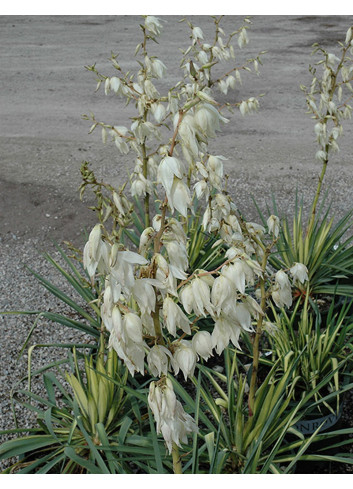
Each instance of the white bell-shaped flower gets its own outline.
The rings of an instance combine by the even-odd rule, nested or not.
[[[184,314],[182,310],[171,297],[167,296],[164,300],[162,309],[164,321],[164,325],[172,336],[175,336],[177,328],[179,328],[187,334],[191,334],[190,326],[190,322],[186,315]]]
[[[194,40],[200,39],[202,40],[204,39],[202,29],[199,27],[193,27],[192,32],[192,36]]]
[[[167,68],[165,64],[160,60],[156,58],[150,58],[146,56],[145,61],[147,69],[147,73],[152,76],[156,78],[161,79],[165,76]]]
[[[159,98],[159,94],[160,95],[157,89],[150,79],[146,79],[143,84],[145,93],[148,98],[153,100]]]
[[[191,204],[191,199],[190,192],[189,188],[183,180],[176,177],[174,177],[173,184],[171,188],[168,200],[168,203],[173,213],[175,208],[183,217],[187,217],[188,208]]]
[[[147,15],[145,19],[145,28],[155,36],[159,36],[161,32],[162,28],[162,25],[159,18],[151,15]]]
[[[214,328],[211,336],[212,338],[212,346],[216,351],[218,355],[222,353],[224,349],[228,346],[232,332],[232,328],[231,323],[224,318],[220,316],[215,322]]]
[[[303,264],[301,263],[295,263],[293,267],[290,268],[290,272],[292,276],[294,281],[298,281],[303,284],[304,284],[304,282],[308,280],[308,271],[307,267]]]
[[[216,189],[221,190],[222,181],[224,172],[223,167],[223,161],[227,159],[223,156],[219,155],[218,156],[210,155],[208,159],[206,167],[209,173],[209,177],[208,177],[210,182]]]
[[[171,266],[167,262],[165,258],[159,253],[155,253],[152,259],[152,264],[155,268],[155,278],[160,284],[158,287],[162,294],[168,293],[178,297],[177,290],[177,276],[183,280],[187,277],[185,273],[182,275],[176,272],[174,276],[175,269],[172,272]]]
[[[195,130],[193,117],[191,114],[187,113],[183,118],[179,126],[178,133],[181,139],[182,143],[194,158],[196,159],[198,155],[199,150],[196,138],[196,134]],[[174,118],[174,128],[176,128],[179,118],[179,114],[176,114]]]
[[[230,280],[236,288],[241,294],[245,294],[246,278],[246,272],[249,273],[248,268],[249,268],[243,260],[237,259],[234,262],[224,266],[222,269],[221,274]]]
[[[253,317],[258,318],[260,314],[262,317],[264,314],[263,310],[262,310],[260,305],[252,296],[248,295],[241,298],[243,302],[246,306],[250,313]]]
[[[161,161],[158,168],[157,177],[157,181],[162,184],[166,192],[167,197],[169,200],[171,190],[173,185],[174,177],[175,176],[180,179],[182,179],[184,172],[184,168],[182,162],[178,158],[174,157],[166,156]]]
[[[175,241],[168,241],[164,243],[165,247],[167,250],[168,256],[170,263],[170,265],[180,272],[179,276],[175,275],[176,277],[181,279],[185,279],[185,272],[188,267],[188,257],[186,248],[185,244]]]
[[[137,253],[129,251],[119,251],[119,248],[117,244],[114,244],[111,249],[109,262],[110,266],[110,271],[112,276],[122,287],[124,291],[130,292],[130,291],[134,284],[135,279],[134,276],[134,265],[145,265],[149,262],[143,257]]]
[[[209,188],[206,181],[204,180],[200,180],[194,185],[194,189],[197,197],[199,200],[203,197],[205,197],[206,201],[208,200],[210,193]]]
[[[120,339],[123,331],[122,326],[122,317],[118,306],[114,306],[109,309],[109,304],[107,304],[107,307],[102,306],[101,310],[102,316],[102,320],[107,330],[110,332],[114,331],[116,335],[117,335]]]
[[[118,356],[123,360],[127,367],[133,377],[136,371],[144,375],[144,367],[145,351],[146,345],[143,343],[136,343],[130,340],[126,343],[121,339],[117,338],[114,331],[110,335],[108,346],[110,348],[114,348]]]
[[[131,187],[131,195],[134,196],[141,198],[141,197],[145,197],[148,192],[148,183],[146,179],[141,172],[140,174],[139,172],[136,179],[132,182]]]
[[[221,311],[222,306],[225,301],[232,299],[236,302],[236,291],[234,286],[231,280],[224,275],[220,275],[215,279],[212,287],[211,296],[212,303],[214,307],[216,314],[219,315]]]
[[[272,215],[268,218],[267,223],[269,233],[273,235],[276,239],[278,237],[280,228],[280,221],[278,217],[274,215]]]
[[[254,330],[252,326],[252,319],[249,306],[246,303],[240,302],[235,309],[234,318],[235,319],[237,324],[244,330],[249,332],[253,332]]]
[[[166,377],[157,382],[151,381],[148,398],[148,403],[153,413],[156,423],[156,428],[157,434],[162,433],[168,449],[171,454],[173,443],[181,447],[181,442],[187,443],[187,435],[199,431],[192,417],[185,412],[181,404],[176,398],[171,381]]]
[[[168,219],[166,228],[165,229],[163,235],[163,240],[166,241],[166,240],[171,241],[177,241],[178,243],[182,243],[186,246],[188,239],[185,233],[182,223],[178,220],[172,217]]]
[[[198,428],[195,422],[191,416],[185,412],[180,402],[177,400],[175,414],[173,418],[170,418],[168,423],[163,423],[161,427],[161,432],[163,436],[170,454],[172,450],[172,444],[173,442],[181,448],[181,442],[187,444],[187,435],[194,432],[198,432]]]
[[[223,117],[217,109],[212,105],[207,103],[203,103],[198,105],[195,111],[194,120],[194,124],[199,131],[207,137],[216,137],[216,131],[220,129],[220,120],[224,123],[228,122],[229,120]]]
[[[83,265],[90,277],[93,278],[95,274],[97,269],[101,273],[109,273],[109,259],[110,245],[102,240],[101,225],[97,224],[92,230],[89,236],[89,238],[84,248],[83,255]]]
[[[205,311],[212,315],[213,309],[212,305],[210,301],[210,290],[209,286],[205,282],[205,281],[197,277],[192,282],[192,290],[194,302],[194,310],[197,315],[205,315],[206,317]]]
[[[210,356],[212,356],[212,348],[213,350],[212,342],[212,338],[209,332],[205,331],[199,331],[192,337],[192,346],[195,352],[202,358],[207,361]]]
[[[123,331],[125,342],[129,339],[133,342],[138,343],[143,343],[142,328],[142,323],[141,319],[136,313],[129,312],[123,315]]]
[[[142,313],[146,312],[150,313],[155,311],[156,297],[155,290],[151,284],[149,279],[136,279],[132,288],[132,293],[136,301],[140,308]]]
[[[169,362],[172,358],[172,354],[167,348],[162,345],[154,345],[150,350],[147,355],[147,361],[150,371],[153,376],[157,376],[161,377],[162,374],[167,376],[168,372]]]
[[[272,289],[271,295],[277,307],[283,308],[284,306],[289,307],[292,305],[292,295],[291,286],[288,277],[284,271],[281,270],[276,273],[275,278],[275,283]]]
[[[215,325],[212,334],[212,345],[216,350],[217,354],[221,354],[228,345],[230,340],[234,346],[240,349],[239,340],[238,342],[242,327],[240,325],[224,317],[220,317],[215,321]]]
[[[182,290],[180,294],[180,298],[184,308],[187,313],[191,315],[192,311],[198,316],[202,316],[206,317],[208,312],[208,314],[213,314],[213,307],[210,300],[210,289],[208,285],[202,280],[197,277],[192,280],[190,284],[186,285]]]
[[[147,227],[141,234],[140,238],[139,249],[139,254],[144,255],[145,255],[147,250],[152,242],[153,239],[155,235],[155,230],[151,227]]]
[[[186,381],[188,377],[192,377],[196,366],[197,356],[194,350],[190,341],[184,340],[180,340],[172,344],[175,349],[173,355],[172,363],[175,374],[177,375],[180,369],[183,372],[185,380]]]
[[[122,318],[121,314],[117,306],[114,306],[112,313],[112,322],[113,326],[110,332],[108,347],[114,349],[119,357],[124,361],[132,377],[136,371],[144,374],[144,362],[146,345],[142,338],[142,323],[140,318],[134,313],[128,313]]]
[[[153,103],[151,106],[151,111],[153,115],[153,116],[157,123],[160,123],[163,119],[165,117],[166,111],[165,107],[160,103]]]

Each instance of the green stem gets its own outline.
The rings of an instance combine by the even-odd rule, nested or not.
[[[150,196],[147,192],[144,198],[144,204],[145,224],[145,228],[150,227]],[[146,150],[145,145],[144,143],[142,147],[143,157],[143,175],[147,180],[148,176],[148,159],[146,156]]]
[[[179,453],[179,449],[177,445],[173,442],[172,446],[172,450],[173,468],[174,474],[182,474],[182,468],[181,459]]]
[[[159,312],[160,314],[160,306],[158,302],[156,302],[156,305],[155,310],[153,314],[153,320],[156,338],[157,340],[157,344],[164,346],[165,346],[165,344],[161,328],[160,321]]]
[[[259,363],[260,349],[260,340],[262,332],[263,320],[264,315],[260,315],[257,322],[255,336],[253,346],[253,359],[252,372],[250,384],[248,405],[249,409],[249,414],[251,417],[254,413],[255,396],[257,387],[257,380]],[[265,280],[263,277],[260,281],[261,297],[261,308],[263,312],[266,307],[266,299]],[[266,269],[269,252],[267,248],[263,256],[262,267],[264,274]]]
[[[167,197],[162,205],[161,223],[160,228],[154,239],[154,252],[159,254],[161,243],[161,238],[165,228],[165,224],[167,208],[167,199]],[[160,319],[159,315],[160,311],[160,305],[158,301],[158,297],[157,297],[155,310],[153,314],[153,319],[155,332],[158,344],[164,345],[165,344],[160,324]]]
[[[307,230],[307,235],[310,235],[314,226],[316,213],[316,210],[319,198],[323,181],[326,171],[328,162],[328,158],[326,158],[326,159],[323,163],[321,174],[320,174],[317,188],[313,203],[312,205],[310,219]],[[326,151],[328,151],[328,144],[326,147]]]
[[[326,172],[328,161],[328,155],[330,148],[329,144],[326,144],[325,149],[326,155],[327,155],[323,165],[316,192],[312,206],[311,211],[310,219],[307,230],[307,235],[310,235],[312,231],[314,225],[317,205],[321,191],[322,183]],[[332,86],[329,92],[329,101],[333,100],[334,95],[337,87],[337,78],[340,71],[343,65],[345,60],[346,54],[350,46],[349,45],[342,50],[342,54],[341,59],[337,67],[336,71],[333,75],[333,81]],[[330,117],[330,113],[327,112],[325,120]]]
[[[148,158],[146,148],[146,142],[145,144],[146,139],[145,138],[142,144],[142,155],[143,171],[143,175],[146,180],[148,179]],[[150,196],[147,192],[144,198],[144,203],[145,223],[145,228],[150,227]],[[144,119],[143,117],[144,122],[146,122],[148,117],[148,113],[147,108],[144,112]]]

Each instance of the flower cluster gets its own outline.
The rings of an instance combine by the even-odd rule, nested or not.
[[[314,53],[320,50],[323,54],[324,58],[320,63],[322,70],[321,80],[318,76],[316,68],[311,67],[313,78],[310,89],[302,85],[301,88],[306,94],[308,110],[317,121],[314,128],[316,138],[319,148],[316,154],[316,159],[323,163],[327,162],[329,151],[339,151],[338,138],[343,134],[342,120],[352,117],[352,106],[348,103],[353,94],[353,88],[351,84],[353,80],[353,58],[347,56],[349,52],[353,57],[353,30],[351,26],[346,33],[345,43],[341,45],[341,58],[324,50],[316,42]]]
[[[158,382],[151,381],[148,399],[149,405],[154,415],[156,422],[156,429],[157,433],[162,433],[168,449],[171,454],[173,443],[180,447],[182,442],[187,444],[187,434],[199,431],[192,417],[185,412],[181,404],[176,398],[171,381],[167,377]]]
[[[248,20],[224,42],[224,32],[216,19],[217,34],[213,44],[206,44],[201,28],[191,24],[191,45],[183,56],[184,81],[178,83],[164,96],[160,95],[155,82],[164,78],[167,68],[161,60],[147,53],[147,41],[161,35],[162,21],[153,16],[146,16],[142,29],[144,38],[135,51],[142,57],[136,77],[123,73],[114,56],[112,62],[119,75],[106,77],[95,71],[107,94],[112,94],[134,101],[137,111],[130,128],[100,123],[93,118],[93,127],[102,126],[103,143],[109,134],[122,154],[135,153],[135,164],[130,183],[131,195],[143,201],[145,213],[145,226],[140,235],[138,250],[131,251],[118,239],[119,233],[108,231],[104,223],[98,224],[92,230],[84,250],[84,265],[92,281],[100,279],[103,284],[100,309],[103,325],[109,336],[109,345],[125,363],[131,375],[148,372],[161,380],[151,382],[148,401],[157,423],[157,432],[162,434],[170,452],[173,444],[180,446],[197,427],[176,398],[169,376],[182,373],[185,380],[193,376],[198,360],[206,361],[215,354],[221,354],[230,342],[237,348],[241,348],[240,335],[254,332],[254,325],[264,317],[266,304],[262,301],[270,296],[279,307],[292,305],[290,277],[281,270],[273,278],[267,268],[267,258],[278,236],[280,223],[276,216],[270,216],[266,228],[256,223],[244,222],[225,187],[223,163],[226,157],[209,153],[209,142],[228,121],[212,94],[216,87],[224,94],[241,82],[239,65],[213,81],[212,68],[218,62],[234,61],[234,47],[231,42],[236,34],[240,49],[248,43]],[[202,227],[204,232],[214,234],[227,249],[222,264],[212,269],[190,269],[188,250],[194,201],[203,202]],[[128,198],[122,189],[114,191],[109,211],[114,220],[113,231],[130,212]],[[236,103],[243,115],[258,108],[258,99],[253,97]],[[296,264],[290,271],[294,281],[308,280],[304,265]],[[198,320],[210,317],[213,325],[210,331],[202,329]],[[160,210],[153,217],[149,206],[152,198],[160,203]],[[170,119],[172,134],[165,140],[164,131],[166,119]],[[258,60],[247,60],[258,71]],[[257,290],[264,291],[259,302]],[[244,70],[250,71],[245,63]]]

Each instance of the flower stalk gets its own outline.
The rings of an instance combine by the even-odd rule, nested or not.
[[[259,363],[260,351],[260,340],[262,333],[264,315],[260,314],[257,321],[255,335],[253,345],[253,357],[252,372],[250,384],[248,404],[249,411],[249,415],[253,417],[254,411],[255,398],[257,387],[257,383]],[[263,312],[266,308],[266,297],[265,278],[260,278],[261,301],[260,306]],[[271,251],[267,248],[263,256],[262,267],[264,274],[267,266],[268,257]]]
[[[172,447],[172,448],[173,470],[174,474],[182,474],[182,469],[181,458],[179,453],[179,449],[175,442],[173,442]]]

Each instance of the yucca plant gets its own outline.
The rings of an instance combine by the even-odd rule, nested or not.
[[[204,430],[202,435],[207,447],[203,460],[207,467],[209,473],[291,473],[295,471],[297,462],[301,460],[322,460],[343,461],[352,464],[353,459],[349,454],[339,455],[339,450],[347,444],[347,439],[343,440],[335,446],[337,455],[323,451],[317,456],[316,452],[309,453],[310,445],[325,438],[334,441],[337,434],[347,435],[352,433],[352,428],[321,435],[322,425],[310,436],[305,437],[297,430],[296,425],[306,414],[306,412],[329,400],[333,393],[316,402],[315,395],[319,390],[324,388],[331,379],[331,374],[321,379],[316,386],[294,405],[289,401],[300,377],[293,378],[299,359],[289,355],[287,369],[277,383],[275,377],[279,361],[271,369],[257,390],[253,413],[249,413],[247,392],[249,387],[234,350],[228,349],[226,353],[224,373],[216,372],[204,366],[200,368],[204,377],[208,382],[203,382],[200,391],[201,402],[205,404],[217,428],[210,431]],[[351,383],[340,390],[340,394],[351,388]],[[211,394],[210,385],[217,394]]]
[[[71,372],[64,372],[57,361],[57,373],[51,370],[32,372],[32,377],[41,376],[46,390],[47,397],[37,395],[29,390],[19,389],[14,396],[16,402],[37,414],[37,426],[30,428],[18,428],[0,432],[0,435],[16,434],[17,438],[4,442],[0,447],[0,460],[6,460],[17,457],[17,461],[11,464],[3,473],[32,474],[60,473],[65,474],[106,474],[143,472],[148,473],[164,473],[172,470],[172,460],[166,454],[163,443],[157,440],[151,416],[148,412],[146,390],[135,381],[134,388],[127,385],[128,372],[112,349],[104,359],[102,349],[98,355],[85,356],[75,351],[67,359]],[[80,362],[83,358],[84,368],[80,368]],[[62,383],[65,376],[69,386]]]
[[[119,411],[121,411],[126,400],[123,388],[126,384],[128,373],[127,369],[122,367],[114,350],[108,350],[106,361],[103,341],[96,357],[92,355],[84,357],[84,367],[86,382],[84,380],[79,368],[75,350],[74,349],[75,369],[75,373],[67,373],[66,378],[72,389],[80,410],[83,423],[86,429],[95,434],[96,440],[99,438],[96,428],[97,423],[102,423],[107,433],[114,431],[115,424],[119,418]],[[120,388],[116,386],[120,384]]]
[[[124,408],[126,397],[123,390],[123,382],[120,388],[116,388],[107,378],[100,375],[115,368],[114,379],[121,381],[121,367],[117,370],[116,359],[110,354],[105,366],[100,360],[99,370],[95,370],[91,361],[86,359],[86,367],[93,366],[88,370],[88,385],[83,384],[82,376],[79,372],[77,356],[75,352],[70,361],[76,374],[65,374],[73,389],[73,396],[53,371],[47,371],[42,375],[48,398],[39,396],[28,390],[18,390],[13,397],[25,407],[36,413],[38,426],[31,429],[29,434],[3,443],[0,447],[0,455],[3,460],[17,455],[20,459],[10,467],[6,472],[26,473],[110,473],[108,466],[113,470],[111,454],[102,452],[98,445],[104,444],[112,432],[118,433],[125,430],[124,423],[129,410]],[[26,429],[8,430],[8,433],[17,433],[26,432]],[[117,462],[114,471],[124,471],[123,466]],[[108,407],[108,399],[115,402]],[[61,401],[59,406],[57,399],[59,395]],[[25,396],[30,402],[22,400]],[[64,377],[64,372],[58,371]],[[98,380],[98,375],[103,380]],[[112,424],[114,420],[114,431]]]
[[[349,211],[335,224],[333,218],[329,218],[330,206],[324,210],[325,199],[315,215],[312,227],[306,230],[303,215],[303,203],[299,201],[297,195],[293,220],[291,227],[288,217],[283,218],[281,227],[276,245],[276,251],[269,258],[270,265],[276,270],[290,268],[296,263],[302,263],[307,267],[309,288],[306,284],[298,284],[293,296],[304,298],[308,291],[309,297],[316,301],[324,296],[353,297],[353,235],[349,232],[352,228],[352,221],[353,211]],[[259,214],[264,225],[266,226],[266,220],[255,201]],[[273,211],[275,215],[279,213],[275,199],[273,197]]]
[[[351,352],[353,346],[352,342],[353,320],[348,314],[353,301],[346,301],[338,312],[335,311],[334,302],[332,302],[327,315],[323,320],[310,309],[307,294],[305,301],[300,312],[299,322],[297,316],[300,304],[299,299],[293,311],[289,313],[282,309],[279,313],[273,306],[272,311],[273,323],[270,327],[272,332],[268,336],[268,353],[264,352],[266,356],[265,364],[271,365],[277,362],[276,376],[279,380],[288,368],[288,357],[298,358],[293,374],[293,378],[297,379],[295,388],[291,394],[296,401],[315,388],[322,378],[332,373],[332,378],[327,383],[323,391],[319,390],[315,395],[315,400],[323,398],[327,392],[338,392],[343,381],[345,373],[351,372],[353,367]],[[339,408],[339,394],[332,406],[323,402],[319,407],[327,412],[337,413]]]

